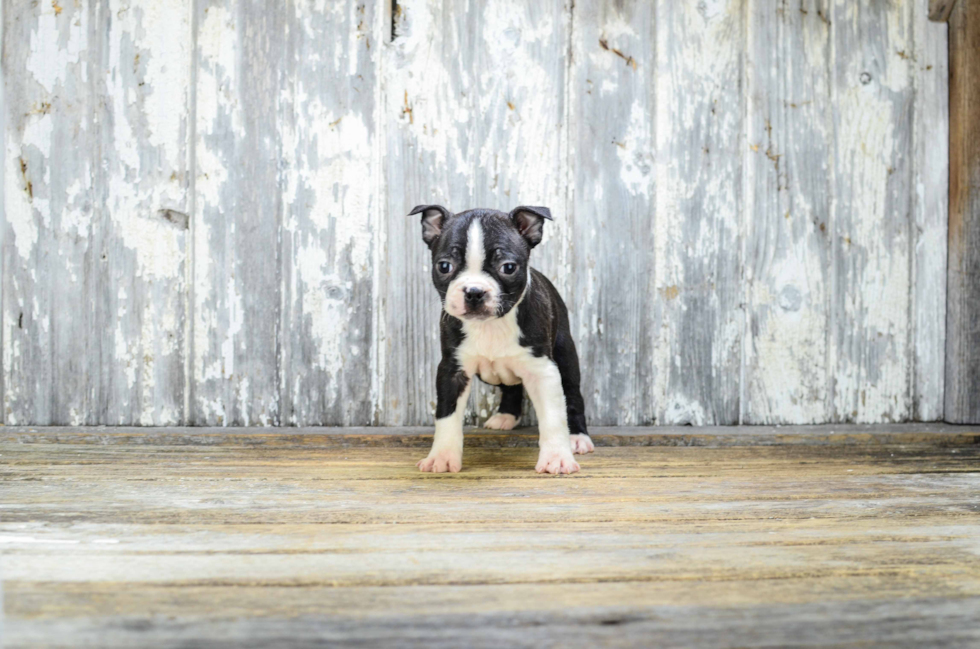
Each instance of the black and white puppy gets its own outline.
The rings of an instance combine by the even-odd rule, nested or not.
[[[484,425],[489,428],[511,430],[520,419],[524,388],[530,397],[539,420],[539,456],[536,468],[538,473],[571,474],[580,469],[572,454],[595,450],[586,428],[578,359],[570,331],[567,308],[550,280],[528,265],[531,249],[541,242],[544,220],[551,220],[550,210],[543,207],[518,207],[508,214],[490,209],[476,209],[454,214],[438,204],[416,206],[410,214],[421,214],[422,236],[432,254],[432,279],[444,306],[440,321],[442,358],[437,370],[437,403],[434,441],[430,454],[417,465],[424,472],[459,472],[462,466],[463,437],[462,422],[473,377],[502,388],[502,398],[498,411]]]

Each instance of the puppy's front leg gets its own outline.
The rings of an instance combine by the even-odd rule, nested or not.
[[[469,377],[453,358],[445,358],[440,362],[437,372],[437,403],[435,431],[433,445],[428,456],[416,464],[421,471],[438,473],[447,472],[460,472],[462,465],[463,437],[462,424],[471,383]]]
[[[523,368],[520,377],[534,405],[539,421],[539,456],[536,468],[537,473],[566,474],[577,472],[580,468],[571,451],[565,399],[560,372],[556,364],[549,358],[544,357],[536,359]]]

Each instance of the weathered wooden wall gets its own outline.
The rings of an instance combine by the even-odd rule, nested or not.
[[[582,362],[587,410],[594,424],[707,424],[930,420],[943,418],[947,186],[947,26],[928,21],[925,1],[717,0],[698,2],[404,0],[266,3],[258,0],[46,1],[2,6],[5,134],[2,323],[4,417],[7,423],[251,425],[423,424],[432,421],[438,306],[412,205],[438,201],[453,209],[548,204],[557,217],[534,257],[567,298]],[[493,392],[476,390],[471,422],[491,414]]]

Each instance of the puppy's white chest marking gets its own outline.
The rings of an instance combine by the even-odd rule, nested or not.
[[[516,321],[516,309],[501,318],[483,321],[463,321],[463,328],[465,338],[457,350],[457,359],[468,376],[478,374],[483,381],[492,384],[516,385],[522,382],[521,377],[528,372],[534,357],[529,350],[520,345],[520,331]]]

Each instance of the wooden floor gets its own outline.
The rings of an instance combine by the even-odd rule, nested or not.
[[[939,426],[597,430],[597,453],[581,458],[581,474],[558,478],[534,474],[534,437],[527,432],[469,435],[460,475],[419,474],[414,467],[429,440],[424,429],[245,432],[202,430],[0,429],[0,512],[5,646],[418,646],[453,647],[631,646],[660,647],[831,646],[980,647],[980,430]]]

